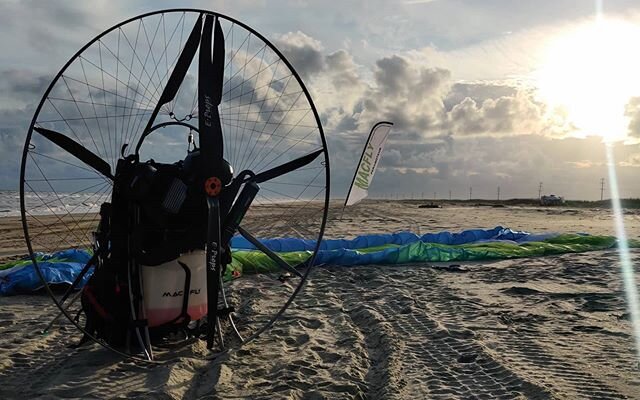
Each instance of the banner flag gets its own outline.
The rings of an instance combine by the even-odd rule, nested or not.
[[[391,129],[394,123],[383,121],[375,124],[372,129],[363,151],[344,205],[345,207],[359,202],[367,196],[369,187],[373,179],[375,171],[381,156],[382,151]]]

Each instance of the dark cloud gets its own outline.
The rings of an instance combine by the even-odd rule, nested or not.
[[[50,1],[44,2],[36,0],[21,0],[20,5],[24,11],[29,11],[32,17],[36,16],[53,21],[57,24],[62,26],[89,27],[93,16],[95,16],[101,7],[89,4],[79,4],[72,2],[62,1]]]
[[[394,56],[378,60],[376,63],[377,68],[374,74],[375,80],[380,86],[380,89],[389,91],[391,95],[402,92],[406,87],[410,78],[409,67],[409,63],[403,58],[394,55]]]
[[[329,131],[346,132],[357,130],[360,113],[364,110],[363,93],[368,87],[364,79],[360,75],[359,68],[348,51],[342,49],[329,54],[325,58],[326,69],[316,79],[312,79],[310,83],[316,105],[323,116],[323,124]]]
[[[20,162],[29,122],[30,122],[36,107],[30,106],[25,107],[0,110],[0,189],[14,189],[18,186]]]
[[[353,131],[357,129],[358,127],[358,119],[356,118],[352,115],[344,115],[339,121],[339,122],[335,127],[335,131],[340,132],[344,132]]]
[[[23,100],[33,101],[44,93],[51,80],[51,77],[35,73],[29,70],[23,70],[9,69],[0,71],[0,91],[4,97],[17,97]]]
[[[444,106],[442,100],[449,89],[450,79],[450,72],[444,69],[424,67],[398,55],[377,60],[374,72],[375,85],[370,86],[363,96],[364,109],[361,114],[359,126],[361,130],[379,120],[388,120],[395,123],[395,129],[407,135],[407,139],[415,140],[428,135],[436,133],[444,119]]]
[[[117,11],[112,4],[103,0],[88,2],[23,0],[15,2],[3,2],[0,11],[0,24],[3,28],[4,38],[10,37],[9,44],[0,45],[4,53],[10,50],[25,54],[19,57],[15,54],[5,54],[5,60],[16,60],[11,65],[20,65],[20,61],[30,60],[31,64],[27,67],[35,69],[54,66],[58,67],[82,45],[101,31],[116,22],[112,17],[111,13]]]
[[[15,189],[17,185],[22,152],[28,128],[38,103],[51,79],[49,76],[39,74],[27,69],[23,70],[10,69],[0,71],[0,102],[4,105],[0,109],[0,189]]]
[[[325,61],[320,42],[308,36],[302,32],[298,31],[296,32],[290,32],[279,37],[275,42],[276,47],[284,54],[286,58],[293,66],[303,80],[307,79],[313,75],[322,71],[325,67]]]
[[[432,165],[437,156],[441,158],[446,153],[447,144],[441,140],[436,139],[428,141],[423,141],[415,143],[403,142],[392,142],[387,146],[388,150],[381,162],[380,165],[386,167],[411,168],[424,168]]]
[[[404,96],[422,98],[440,94],[439,90],[447,83],[450,78],[450,72],[446,70],[437,68],[436,69],[422,68],[418,66],[411,65],[408,60],[395,54],[394,56],[382,58],[376,62],[376,67],[374,75],[379,90],[392,97]]]

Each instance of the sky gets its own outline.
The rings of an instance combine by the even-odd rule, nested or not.
[[[527,2],[458,0],[264,1],[181,1],[179,6],[209,9],[241,20],[271,40],[299,72],[318,110],[329,147],[333,198],[345,195],[370,128],[376,121],[387,120],[395,123],[370,191],[371,197],[407,197],[468,198],[471,186],[474,198],[496,199],[498,186],[501,198],[537,198],[540,181],[545,193],[554,193],[572,199],[600,199],[600,179],[607,176],[605,145],[613,146],[621,197],[640,197],[640,78],[640,56],[636,55],[640,36],[640,4],[636,1],[576,1],[562,0]],[[0,0],[0,137],[0,189],[17,190],[20,158],[30,120],[47,86],[66,61],[85,43],[108,27],[143,12],[176,6],[174,1],[111,1]]]

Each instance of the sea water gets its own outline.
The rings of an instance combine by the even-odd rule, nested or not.
[[[103,201],[105,196],[99,196],[95,193],[71,193],[49,192],[25,192],[25,210],[31,215],[43,215],[75,213],[99,212],[101,202],[96,201],[101,197]],[[18,191],[8,191],[4,190],[0,192],[0,217],[20,216],[20,195]]]

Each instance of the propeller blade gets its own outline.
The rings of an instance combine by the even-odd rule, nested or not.
[[[288,173],[300,168],[310,163],[315,160],[318,156],[324,152],[324,148],[316,151],[278,166],[255,175],[254,180],[257,183],[261,183],[272,179]]]
[[[157,104],[145,128],[136,148],[137,155],[143,140],[151,129],[161,107],[174,99],[184,79],[194,57],[200,43],[202,28],[202,17],[200,14],[188,38],[165,87]]]
[[[195,25],[186,42],[184,47],[161,96],[159,104],[156,108],[173,100],[186,75],[188,69],[194,57],[200,41],[202,28],[202,19],[200,15],[197,20]]]
[[[215,18],[215,36],[213,56],[221,58],[224,64],[224,40],[218,19],[208,13],[205,17],[200,44],[198,76],[198,109],[200,152],[202,159],[203,175],[208,178],[213,178],[223,162],[223,150],[222,131],[219,116],[217,96],[221,90],[223,75],[218,76],[214,70],[214,63],[212,59],[212,38]],[[207,247],[207,279],[208,301],[209,306],[208,313],[207,348],[212,349],[216,330],[219,334],[220,346],[224,346],[222,339],[217,305],[221,270],[221,263],[220,256],[222,249],[220,225],[220,203],[217,194],[207,196],[207,201],[209,213],[208,222]],[[223,72],[223,65],[219,72]]]
[[[277,264],[279,268],[280,268],[299,277],[302,277],[302,273],[290,265],[284,260],[261,242],[250,233],[243,228],[239,226],[237,231],[246,239],[258,249],[261,251]]]
[[[224,39],[218,18],[215,22],[215,38],[213,42],[213,57],[211,51],[214,17],[206,14],[201,40],[199,61],[198,92],[200,150],[205,162],[205,176],[213,176],[218,166],[222,164],[223,156],[223,138],[218,106],[221,100],[224,73]]]
[[[224,76],[225,54],[225,41],[219,19],[216,19],[215,25],[213,50],[212,67],[211,74],[212,72],[214,86],[213,93],[213,100],[214,104],[219,105],[222,99],[223,82]]]
[[[60,133],[47,129],[39,127],[34,127],[35,132],[36,131],[58,146],[65,150],[80,160],[103,175],[113,180],[114,178],[111,172],[111,169],[108,163],[78,143],[66,136]]]
[[[215,323],[219,319],[218,310],[218,302],[220,285],[221,267],[221,242],[220,219],[220,204],[218,198],[211,197],[207,197],[208,217],[206,248],[206,262],[207,268],[206,273],[207,295],[208,306],[207,317],[208,322],[207,331],[207,348],[211,349],[213,345],[215,333],[217,327]]]

